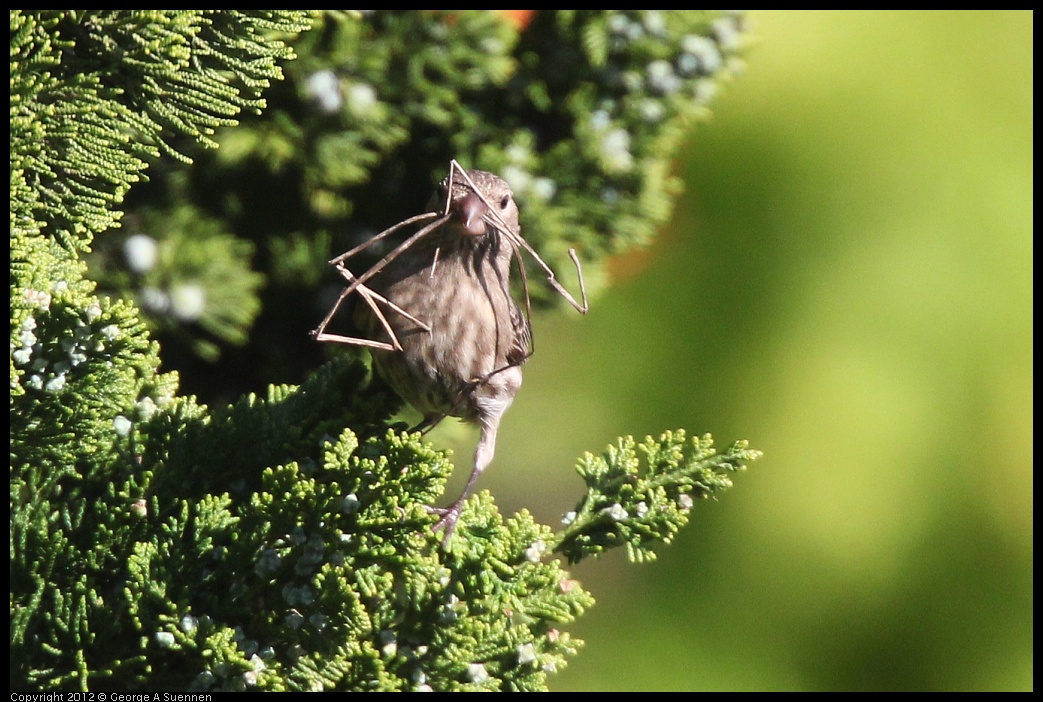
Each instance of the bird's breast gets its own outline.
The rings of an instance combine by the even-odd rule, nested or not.
[[[403,261],[400,268],[391,267],[374,278],[371,288],[427,325],[428,330],[382,304],[380,308],[403,350],[376,352],[375,359],[379,370],[400,395],[421,411],[463,416],[475,413],[473,408],[461,407],[461,397],[471,393],[484,378],[513,364],[508,358],[517,342],[507,270],[497,268],[495,258],[476,256],[466,250],[446,255],[442,250],[419,266],[417,260]],[[364,313],[367,331],[375,340],[390,341],[389,334],[368,308]]]

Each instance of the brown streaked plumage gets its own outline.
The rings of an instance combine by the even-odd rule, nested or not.
[[[428,508],[441,516],[434,528],[444,530],[443,544],[447,543],[455,528],[464,501],[492,459],[500,420],[522,385],[521,366],[532,353],[525,268],[518,261],[527,303],[524,313],[510,296],[509,274],[512,260],[523,248],[546,273],[548,284],[583,314],[588,306],[579,259],[574,250],[567,251],[576,267],[582,300],[581,304],[556,280],[553,272],[521,235],[517,207],[507,182],[491,173],[477,170],[464,171],[454,159],[449,172],[429,202],[428,212],[406,219],[330,261],[349,284],[312,335],[318,340],[372,348],[376,368],[398,394],[425,416],[418,428],[428,429],[448,415],[478,424],[481,432],[470,477],[461,495],[447,508]],[[357,276],[345,267],[345,261],[406,226],[425,223],[370,268]],[[326,332],[326,328],[344,301],[354,293],[356,297],[355,321],[366,336],[350,337]]]
[[[484,425],[503,414],[521,383],[520,366],[531,353],[529,323],[510,294],[509,277],[514,248],[500,230],[505,224],[513,234],[519,234],[518,210],[507,182],[492,174],[474,169],[466,173],[484,197],[479,199],[467,183],[457,178],[447,207],[451,218],[389,263],[369,283],[370,289],[419,317],[429,329],[402,315],[385,316],[402,350],[376,350],[373,355],[378,369],[397,393],[425,416],[425,425],[432,425],[444,416],[452,416]],[[392,337],[369,307],[357,306],[356,322],[373,339],[392,345]],[[447,177],[429,203],[429,210],[445,211],[449,185]],[[486,202],[497,208],[502,225],[489,214]],[[505,403],[502,410],[481,408],[491,402]]]
[[[448,415],[479,425],[481,431],[469,480],[461,495],[447,508],[429,508],[442,516],[434,528],[444,530],[443,543],[452,535],[463,504],[481,473],[492,461],[499,422],[522,384],[521,364],[531,355],[531,334],[528,319],[510,295],[509,274],[520,236],[517,205],[506,181],[488,172],[468,170],[465,177],[452,170],[428,202],[429,217],[421,215],[403,223],[440,216],[365,273],[357,278],[340,264],[358,248],[334,260],[350,284],[340,299],[356,289],[367,304],[356,304],[355,321],[367,339],[353,339],[323,332],[336,310],[336,305],[315,333],[317,339],[371,346],[376,368],[398,395],[425,416],[418,428],[428,429]]]

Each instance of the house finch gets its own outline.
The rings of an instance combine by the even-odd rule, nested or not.
[[[508,183],[492,173],[473,169],[462,175],[455,163],[428,203],[429,212],[401,223],[437,218],[392,251],[366,273],[356,277],[339,264],[362,246],[334,260],[350,284],[342,297],[356,290],[366,304],[355,305],[355,322],[368,338],[352,339],[323,332],[336,307],[315,333],[317,339],[371,346],[376,368],[398,395],[425,416],[418,428],[431,428],[447,415],[480,425],[480,432],[472,472],[461,496],[447,508],[428,508],[442,516],[433,528],[444,530],[444,544],[453,532],[463,504],[481,473],[492,461],[499,422],[519,390],[522,380],[521,364],[531,355],[531,334],[528,319],[510,295],[509,277],[511,262],[521,243],[518,208]]]

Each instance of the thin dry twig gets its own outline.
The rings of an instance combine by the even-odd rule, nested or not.
[[[402,347],[381,306],[412,321],[427,332],[431,332],[431,326],[364,284],[379,273],[388,264],[420,240],[450,220],[450,195],[447,199],[443,213],[427,212],[411,217],[392,226],[359,245],[329,261],[348,282],[348,286],[343,290],[332,308],[312,334],[317,341],[326,341],[399,352]],[[454,158],[450,163],[449,184],[448,191],[451,195],[456,176],[464,181],[488,209],[484,217],[508,242],[517,260],[525,297],[526,318],[531,322],[531,306],[527,274],[519,251],[524,248],[546,273],[548,283],[579,312],[586,313],[589,308],[580,262],[574,248],[567,251],[575,265],[582,299],[581,304],[557,281],[553,271],[522,236],[511,231],[497,211]],[[326,328],[343,303],[354,292],[358,292],[389,336],[391,343],[327,333]],[[406,226],[435,218],[397,246],[361,275],[355,276],[345,265],[345,261],[367,249]],[[431,266],[433,276],[438,257],[437,248]]]

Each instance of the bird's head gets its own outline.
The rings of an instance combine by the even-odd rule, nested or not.
[[[493,174],[479,170],[459,171],[454,169],[440,184],[429,205],[430,209],[455,215],[452,220],[461,235],[468,237],[482,237],[498,231],[516,234],[520,231],[518,207],[510,187],[505,180]]]

